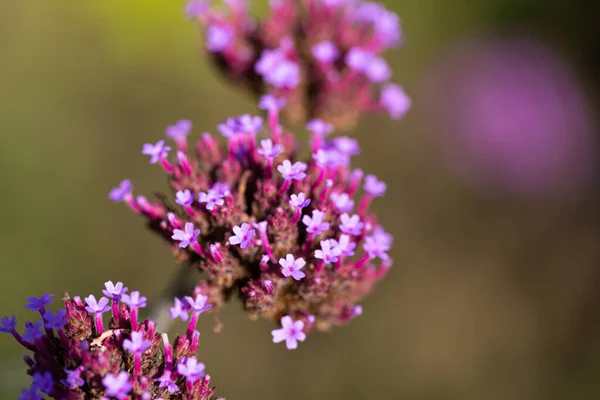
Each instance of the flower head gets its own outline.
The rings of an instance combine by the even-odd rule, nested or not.
[[[220,124],[218,128],[221,134],[225,137],[230,138],[239,134],[254,134],[261,130],[263,121],[261,117],[255,116],[250,116],[249,114],[245,114],[237,117],[228,118],[225,123]]]
[[[303,341],[306,339],[306,335],[303,331],[304,326],[304,322],[300,320],[294,322],[290,316],[285,316],[281,318],[281,324],[282,328],[271,331],[274,343],[286,342],[286,347],[290,350],[296,349],[298,346],[298,341]]]
[[[16,327],[17,322],[15,316],[10,317],[4,316],[0,321],[0,332],[6,333],[10,333],[14,332]]]
[[[156,323],[148,318],[138,328],[134,329],[133,313],[129,303],[124,303],[112,309],[112,329],[99,335],[94,324],[98,307],[90,307],[90,296],[86,297],[87,307],[78,295],[73,298],[65,294],[64,301],[65,307],[53,313],[49,311],[44,312],[43,320],[54,325],[58,322],[64,327],[56,333],[49,328],[42,332],[42,321],[26,322],[23,337],[15,333],[14,338],[34,354],[26,356],[27,372],[33,380],[30,388],[22,390],[20,399],[33,399],[40,400],[44,398],[63,399],[119,399],[130,398],[134,399],[169,398],[171,394],[176,393],[183,398],[203,400],[213,400],[214,389],[210,384],[210,377],[204,374],[205,366],[194,357],[198,349],[199,332],[195,330],[195,322],[184,336],[178,336],[172,346],[167,335],[156,333]],[[12,332],[16,327],[16,318],[2,318],[2,329]],[[107,288],[108,293],[121,293],[124,299],[123,289]],[[131,296],[140,298],[139,292],[134,291]],[[118,303],[120,298],[113,297]]]

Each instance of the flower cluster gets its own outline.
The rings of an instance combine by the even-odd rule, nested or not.
[[[334,124],[339,128],[351,128],[362,113],[385,111],[394,119],[400,119],[410,107],[410,100],[399,85],[390,82],[392,71],[381,54],[403,42],[399,17],[379,3],[356,0],[270,0],[270,16],[259,22],[254,20],[243,0],[225,0],[224,9],[215,9],[205,0],[190,0],[186,12],[191,19],[200,21],[204,29],[206,48],[220,70],[232,81],[257,95],[269,94],[287,99],[284,116],[294,123],[319,118]]]
[[[371,201],[385,193],[386,185],[371,174],[363,178],[362,170],[350,168],[350,158],[359,152],[358,142],[347,137],[325,138],[334,127],[320,120],[311,121],[308,127],[312,132],[312,158],[307,162],[297,161],[299,146],[279,123],[278,106],[280,100],[266,95],[260,102],[268,111],[268,122],[264,127],[261,118],[247,115],[228,119],[217,128],[227,140],[227,146],[221,146],[214,137],[205,132],[193,147],[188,145],[187,136],[191,128],[190,121],[181,121],[167,129],[167,137],[173,139],[177,149],[175,158],[169,156],[170,147],[163,140],[143,146],[143,153],[150,157],[150,163],[159,163],[167,174],[174,195],[159,195],[154,199],[133,195],[131,181],[125,180],[108,194],[114,202],[125,201],[134,212],[146,218],[149,227],[167,241],[177,259],[196,266],[205,274],[194,290],[197,295],[206,296],[217,309],[232,295],[238,295],[251,318],[266,318],[292,327],[307,332],[312,329],[327,330],[332,326],[342,324],[360,314],[362,309],[357,304],[385,274],[392,264],[388,253],[393,239],[378,225],[376,216],[368,212]],[[277,334],[274,340],[283,341],[284,337]],[[293,333],[290,337],[304,338]]]
[[[21,345],[34,354],[25,358],[32,383],[30,387],[22,390],[20,400],[51,398],[64,400],[103,399],[132,399],[139,400],[162,399],[211,399],[215,389],[210,386],[210,377],[205,374],[205,365],[196,359],[195,354],[198,348],[199,333],[195,328],[198,315],[211,306],[206,306],[206,298],[199,296],[187,299],[192,315],[186,335],[177,337],[174,346],[170,344],[167,335],[156,333],[156,323],[148,319],[139,324],[137,316],[138,310],[146,305],[146,298],[136,291],[127,294],[127,288],[120,282],[115,285],[110,281],[105,284],[104,297],[97,299],[93,294],[85,298],[64,296],[65,308],[54,313],[46,308],[52,303],[52,294],[45,294],[39,298],[29,298],[26,308],[40,313],[42,321],[26,322],[24,333],[17,332],[17,322],[15,316],[1,318],[0,332],[11,334]],[[112,317],[105,329],[103,313],[112,312]]]

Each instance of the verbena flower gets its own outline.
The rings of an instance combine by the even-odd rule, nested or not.
[[[204,133],[196,144],[176,143],[183,156],[163,159],[161,165],[168,177],[173,193],[128,205],[147,221],[149,227],[168,243],[177,260],[197,266],[204,273],[195,290],[195,295],[206,296],[213,307],[218,308],[236,293],[252,318],[265,318],[279,323],[284,315],[304,323],[303,330],[306,334],[313,329],[326,330],[333,326],[343,324],[356,315],[353,311],[360,300],[370,292],[391,266],[391,260],[387,254],[391,247],[391,238],[378,224],[377,217],[368,211],[372,200],[384,194],[386,185],[372,175],[363,183],[363,171],[350,169],[350,159],[359,149],[343,153],[337,150],[335,137],[325,138],[321,128],[311,142],[314,152],[326,150],[334,162],[320,163],[313,159],[303,162],[296,157],[300,148],[291,134],[285,132],[279,123],[277,104],[267,104],[270,108],[269,121],[260,132],[256,132],[257,121],[251,117],[244,117],[245,122],[227,123],[227,144],[221,146],[214,136]],[[173,318],[187,319],[200,306],[188,300],[177,300],[170,311]],[[176,193],[189,193],[184,203]],[[270,157],[264,155],[276,148],[277,152]],[[219,203],[206,198],[218,195]],[[355,202],[360,206],[353,211]]]
[[[204,372],[205,366],[194,357],[198,347],[199,332],[195,329],[197,318],[191,320],[186,335],[178,336],[172,346],[166,334],[157,334],[155,321],[148,319],[139,324],[130,305],[118,302],[126,290],[120,281],[115,285],[110,281],[105,284],[104,292],[117,306],[112,308],[112,318],[104,329],[104,321],[100,316],[111,308],[106,306],[107,297],[102,297],[98,302],[93,294],[83,300],[78,296],[72,298],[66,293],[64,299],[65,308],[54,312],[45,310],[51,303],[50,294],[43,295],[40,299],[30,298],[27,308],[42,314],[42,321],[26,322],[26,333],[22,335],[18,332],[16,317],[5,317],[0,320],[0,332],[10,334],[33,355],[24,356],[28,368],[27,372],[32,379],[30,388],[22,390],[20,399],[37,399],[50,398],[63,400],[108,399],[130,399],[139,400],[162,399],[213,399],[214,388],[210,386],[210,377]],[[210,308],[205,299],[198,298],[194,303],[194,307],[202,309]],[[196,365],[192,381],[188,371],[182,372],[181,365]],[[133,292],[129,302],[140,304],[139,292]]]
[[[252,92],[258,97],[265,95],[285,100],[284,115],[294,123],[302,123],[317,118],[334,124],[339,128],[351,128],[362,114],[383,111],[395,119],[400,119],[411,106],[410,100],[399,85],[390,83],[392,72],[382,55],[388,50],[399,46],[403,42],[399,17],[381,4],[361,0],[349,1],[314,0],[275,0],[269,2],[270,13],[262,21],[255,21],[244,1],[226,1],[213,9],[206,1],[190,0],[186,8],[188,16],[203,25],[206,49],[222,72],[234,83]],[[261,108],[269,107],[266,102],[261,104]]]

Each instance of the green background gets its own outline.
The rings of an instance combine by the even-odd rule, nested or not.
[[[554,204],[489,196],[467,188],[446,168],[426,121],[434,117],[423,102],[420,89],[441,50],[464,37],[490,32],[497,23],[531,26],[563,47],[584,72],[586,57],[580,57],[570,25],[553,25],[548,4],[511,12],[509,1],[408,0],[387,2],[402,17],[407,44],[388,57],[396,78],[413,97],[414,109],[399,123],[382,116],[365,117],[352,134],[360,140],[364,151],[353,163],[387,181],[389,194],[373,203],[386,228],[395,235],[394,267],[375,292],[363,302],[364,314],[346,327],[334,329],[330,334],[312,334],[295,352],[271,343],[271,323],[249,321],[234,301],[223,312],[224,331],[215,335],[211,316],[202,319],[200,357],[221,394],[229,399],[462,399],[594,399],[600,395],[599,319],[597,195],[593,192],[576,203]],[[143,227],[145,223],[121,204],[115,206],[105,195],[124,177],[132,179],[139,194],[167,188],[162,171],[140,154],[141,144],[162,137],[165,126],[183,117],[193,120],[196,134],[214,129],[226,117],[257,110],[251,100],[218,77],[200,51],[201,43],[195,27],[184,19],[181,2],[150,0],[138,1],[96,0],[55,2],[26,0],[0,3],[0,280],[0,315],[17,314],[21,324],[32,316],[22,308],[27,297],[44,293],[99,294],[105,280],[122,281],[152,299],[157,297],[177,268],[166,246]],[[0,336],[0,399],[13,399],[29,382],[22,360],[23,350],[7,336]],[[555,20],[562,20],[559,6]]]

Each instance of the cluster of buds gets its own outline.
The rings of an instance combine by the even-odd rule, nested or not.
[[[143,146],[142,153],[150,156],[150,163],[161,165],[168,177],[174,195],[158,195],[153,199],[133,195],[133,185],[126,179],[108,195],[115,202],[124,201],[135,212],[146,219],[150,228],[166,240],[178,260],[198,267],[204,274],[195,289],[195,295],[206,296],[218,310],[231,295],[238,295],[251,318],[264,318],[281,323],[288,330],[274,332],[274,342],[286,340],[289,348],[295,348],[295,339],[302,340],[311,329],[325,330],[348,321],[362,312],[359,302],[385,274],[392,263],[387,253],[392,245],[392,237],[378,225],[376,216],[368,212],[372,199],[384,195],[387,186],[371,174],[363,178],[362,170],[350,168],[350,158],[360,152],[356,140],[346,137],[325,138],[334,128],[323,120],[313,120],[306,126],[312,133],[312,158],[307,162],[297,161],[299,147],[292,135],[282,129],[278,115],[283,100],[265,94],[259,105],[268,112],[268,121],[263,128],[262,118],[245,115],[229,119],[217,128],[228,141],[224,147],[210,134],[204,133],[194,146],[188,146],[187,137],[191,129],[191,122],[183,120],[167,128],[166,135],[176,146],[176,157],[169,157],[170,148],[163,140]]]
[[[210,387],[210,376],[205,374],[205,366],[195,358],[200,335],[195,326],[199,314],[209,308],[205,297],[185,298],[192,315],[186,334],[177,338],[172,346],[166,334],[156,333],[156,323],[148,319],[138,323],[138,310],[146,305],[146,298],[136,291],[127,294],[127,288],[120,282],[115,285],[110,281],[105,284],[104,297],[97,299],[93,294],[85,298],[64,296],[65,307],[53,313],[46,308],[52,303],[52,294],[45,294],[38,298],[29,298],[26,308],[40,313],[42,321],[26,322],[24,334],[18,333],[16,317],[3,317],[0,324],[0,332],[11,334],[19,343],[34,355],[25,357],[32,383],[30,387],[22,390],[20,400],[42,400],[45,396],[62,400],[105,399],[131,399],[135,400],[168,399],[191,399],[208,400],[213,398],[214,388]],[[110,311],[113,315],[105,329],[103,314]]]
[[[187,6],[187,15],[204,27],[205,47],[217,66],[229,79],[257,96],[269,94],[288,100],[282,114],[292,123],[304,122],[318,117],[342,129],[351,128],[362,114],[385,111],[394,119],[400,119],[410,107],[410,100],[399,85],[390,82],[392,71],[381,54],[403,42],[399,17],[381,4],[359,0],[274,0],[269,1],[270,15],[262,21],[255,21],[243,0],[224,0],[223,10],[211,7],[206,0],[191,0]]]

